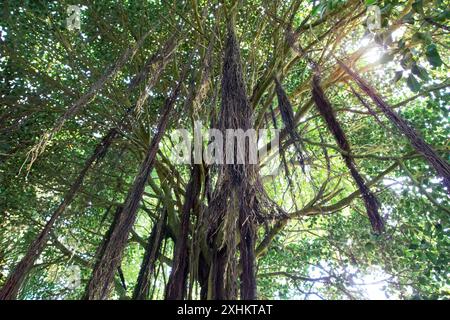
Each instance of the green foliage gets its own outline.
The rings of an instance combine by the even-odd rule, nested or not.
[[[261,128],[274,128],[269,107],[273,106],[278,129],[282,124],[273,92],[272,75],[278,74],[291,100],[307,158],[306,173],[300,171],[295,148],[286,145],[287,174],[282,166],[277,177],[263,176],[264,187],[269,196],[292,215],[289,223],[278,231],[265,250],[258,253],[258,294],[261,299],[359,299],[381,297],[408,299],[450,299],[449,263],[450,241],[449,214],[450,200],[439,179],[425,161],[377,109],[378,120],[351,93],[349,84],[356,88],[355,84],[339,75],[334,58],[353,59],[355,68],[444,158],[449,159],[449,149],[448,32],[432,22],[447,26],[449,17],[448,1],[431,2],[418,0],[404,14],[405,1],[314,1],[254,1],[242,1],[236,15],[236,27],[242,52],[244,76],[256,119],[260,120]],[[116,124],[145,88],[142,83],[134,92],[127,92],[128,83],[171,35],[178,34],[181,40],[174,56],[162,73],[140,115],[131,117],[105,157],[89,172],[80,192],[52,231],[52,236],[23,287],[19,299],[79,299],[90,276],[95,254],[112,221],[115,208],[123,203],[154,132],[162,103],[173,87],[183,66],[190,65],[191,69],[168,130],[184,127],[192,133],[194,120],[201,120],[204,126],[214,125],[218,115],[225,21],[224,11],[215,9],[208,1],[108,1],[83,1],[80,31],[68,31],[65,25],[67,1],[8,1],[1,11],[0,101],[0,287],[58,204],[103,135]],[[112,298],[130,298],[137,279],[146,241],[161,210],[168,210],[170,227],[152,278],[152,299],[163,299],[190,170],[188,166],[171,162],[172,142],[166,133],[122,262],[127,289],[117,281]],[[381,177],[370,186],[380,201],[387,228],[381,236],[372,235],[362,199],[350,196],[356,189],[333,138],[323,121],[309,104],[312,69],[308,59],[317,62],[323,74],[323,85],[351,145],[359,171],[368,182]],[[24,165],[29,150],[81,94],[85,92],[124,51],[151,28],[152,32],[137,54],[83,110],[71,117],[27,173]],[[212,56],[211,87],[199,108],[185,106],[191,83],[197,84],[201,61],[213,32],[216,39]],[[366,32],[364,11],[368,5],[380,5],[384,26],[375,35]],[[292,13],[293,30],[299,31],[298,42],[308,54],[301,56],[286,45],[284,28]],[[67,288],[67,267],[72,265],[81,267],[81,286],[75,289]],[[373,61],[366,61],[366,36],[380,58]],[[275,225],[270,222],[258,229],[258,246]],[[201,208],[208,208],[206,188],[202,186]],[[217,179],[217,170],[210,168],[212,190]],[[395,26],[404,30],[393,40],[391,27]],[[193,296],[198,299],[198,285],[196,281]],[[192,220],[192,228],[197,231],[196,216]],[[370,286],[370,282],[381,282],[378,287]],[[287,173],[294,183],[289,186]]]

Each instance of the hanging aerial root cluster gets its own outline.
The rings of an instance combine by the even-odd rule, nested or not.
[[[166,100],[162,109],[156,132],[142,162],[137,175],[129,191],[116,225],[115,225],[100,257],[94,268],[91,278],[88,283],[85,294],[85,299],[94,300],[107,298],[110,291],[115,271],[121,262],[123,252],[126,245],[129,233],[135,221],[138,209],[143,195],[144,189],[153,168],[156,155],[159,149],[159,144],[167,128],[171,113],[180,92],[182,83],[185,79],[187,72],[187,64],[178,82],[172,93]]]
[[[201,223],[204,210],[200,209],[199,199],[201,190],[202,180],[202,171],[206,168],[201,165],[195,164],[191,171],[191,177],[186,189],[185,197],[181,215],[181,223],[180,234],[178,235],[175,247],[172,268],[165,294],[166,300],[179,300],[184,299],[187,293],[187,279],[188,273],[190,273],[189,294],[191,298],[192,292],[192,288],[194,281],[199,279],[198,269],[199,267],[200,251],[192,245],[190,250],[188,250],[189,233],[191,231],[193,242],[199,243],[200,239],[204,235],[199,235],[197,230],[190,230],[190,217],[197,208],[197,221]],[[212,66],[212,60],[215,38],[213,33],[210,40],[208,47],[201,62],[201,65],[196,77],[197,83],[193,77],[187,98],[184,105],[183,109],[189,111],[196,115],[200,112],[202,102],[204,101],[210,87],[210,78]]]
[[[320,78],[317,73],[313,76],[312,87],[312,96],[319,112],[324,119],[330,132],[333,134],[341,150],[343,150],[342,156],[347,166],[359,189],[364,201],[368,216],[374,231],[380,233],[383,231],[384,225],[383,221],[379,213],[379,205],[377,200],[366,185],[363,179],[357,170],[353,159],[351,155],[351,149],[344,132],[336,119],[331,105],[324,93],[320,85]]]
[[[218,299],[235,298],[236,288],[236,250],[237,244],[235,235],[239,232],[242,244],[240,246],[240,263],[244,268],[241,277],[241,298],[252,299],[256,298],[255,261],[254,251],[255,243],[255,225],[284,214],[281,209],[269,199],[260,181],[257,164],[237,164],[237,150],[235,144],[234,155],[234,164],[224,164],[219,166],[219,175],[209,208],[208,231],[209,239],[216,251],[215,254],[220,256],[214,261],[216,272],[223,272],[215,275],[217,292],[228,292],[227,296],[215,296],[211,298]],[[221,108],[218,121],[218,129],[225,133],[227,129],[241,129],[245,131],[252,128],[251,118],[252,112],[245,89],[242,72],[239,49],[232,22],[228,21],[228,34],[225,47],[222,78],[222,95]],[[245,160],[248,155],[248,148],[246,148]],[[225,266],[217,266],[218,263],[225,263]]]
[[[293,183],[292,178],[289,172],[289,169],[286,158],[286,154],[285,149],[281,147],[279,150],[281,158],[281,161],[285,172],[285,176],[287,179],[289,189],[292,192],[294,184]],[[274,110],[272,104],[269,105],[273,125],[274,129],[278,129],[277,122]],[[294,199],[294,196],[291,192],[291,194]]]
[[[186,288],[188,268],[188,241],[190,221],[191,212],[195,207],[197,205],[201,189],[201,170],[200,165],[197,164],[193,166],[191,173],[191,178],[186,188],[185,197],[185,201],[182,208],[180,232],[177,238],[174,254],[174,260],[165,295],[167,300],[182,300],[186,294]]]
[[[168,62],[170,57],[174,52],[178,44],[177,39],[177,35],[173,35],[164,45],[163,48],[159,50],[147,60],[142,70],[135,76],[133,80],[130,84],[130,88],[134,88],[136,86],[145,79],[146,79],[145,87],[139,96],[135,105],[134,110],[137,118],[141,115],[143,106],[150,94],[151,90],[155,85],[159,79],[162,72],[165,68]]]
[[[384,124],[382,122],[378,116],[375,110],[374,111],[371,107],[359,93],[349,84],[350,89],[352,93],[357,99],[367,110],[370,115],[378,122],[381,127],[385,128]]]
[[[212,34],[210,39],[209,44],[202,62],[202,67],[201,71],[199,75],[198,87],[192,99],[192,107],[195,113],[201,112],[202,107],[202,102],[205,98],[210,88],[210,84],[212,68],[213,58],[213,52],[215,41],[215,36],[216,35]]]
[[[96,80],[86,92],[69,107],[63,115],[59,117],[52,129],[43,134],[36,145],[28,152],[27,159],[29,162],[27,166],[27,170],[30,170],[32,165],[40,154],[43,153],[47,145],[62,128],[66,120],[71,117],[93,100],[100,90],[109,82],[113,79],[129,60],[132,59],[145,42],[145,40],[151,32],[151,30],[149,30],[133,45],[127,48],[123,53],[105,72],[100,78]]]
[[[294,120],[294,116],[292,106],[284,89],[281,84],[277,77],[274,78],[275,84],[275,88],[277,96],[280,113],[284,124],[286,129],[292,140],[295,148],[298,154],[300,165],[304,173],[305,171],[304,166],[305,162],[303,152],[304,148],[302,145],[300,137],[295,127]]]
[[[55,223],[64,212],[67,207],[71,204],[82,185],[85,178],[88,172],[91,168],[93,166],[103,158],[118,133],[116,129],[112,128],[97,145],[91,156],[85,161],[82,169],[68,191],[64,194],[64,198],[57,208],[53,212],[50,218],[47,222],[44,227],[34,240],[28,249],[25,255],[16,266],[8,278],[0,291],[0,300],[8,300],[16,298],[22,284],[37,259],[44,249],[53,227]]]
[[[158,221],[154,223],[151,233],[146,244],[144,257],[142,261],[137,281],[133,293],[132,300],[148,300],[150,292],[151,277],[155,269],[156,262],[160,255],[161,246],[165,233],[167,222],[167,209],[164,207]]]
[[[219,171],[219,176],[215,190],[213,193],[210,208],[212,226],[216,226],[218,221],[222,219],[226,211],[226,203],[233,193],[232,191],[239,189],[239,197],[248,197],[247,201],[244,207],[248,207],[249,214],[255,222],[261,223],[267,220],[274,219],[285,215],[285,212],[269,199],[261,183],[259,176],[258,164],[237,164],[237,148],[235,143],[234,158],[234,164],[225,164],[220,166]],[[241,129],[245,131],[252,128],[252,110],[247,96],[243,79],[239,48],[232,24],[228,22],[228,35],[224,55],[222,78],[222,94],[221,107],[217,124],[218,129],[225,135],[226,129]],[[248,147],[246,144],[246,152],[245,159],[248,159]]]
[[[15,299],[23,282],[36,260],[42,252],[48,239],[50,232],[58,218],[62,215],[67,207],[71,204],[82,185],[89,170],[97,163],[101,161],[117,136],[132,112],[141,106],[142,101],[138,98],[138,102],[132,107],[128,108],[125,114],[115,127],[111,128],[99,142],[91,155],[85,162],[82,169],[69,189],[65,194],[63,200],[53,213],[42,230],[33,242],[25,255],[18,264],[0,291],[0,300],[11,299]],[[164,48],[153,55],[148,59],[142,71],[135,75],[127,89],[130,94],[143,80],[147,79],[146,88],[145,93],[156,83],[169,58],[172,54],[177,45],[176,38],[172,37],[165,43]],[[115,63],[114,68],[120,68],[121,60]],[[127,58],[130,52],[127,51],[121,59]],[[138,50],[137,46],[134,50]]]
[[[357,83],[361,90],[365,92],[369,96],[385,115],[398,129],[401,132],[407,137],[414,148],[425,157],[429,164],[436,170],[437,174],[443,178],[443,185],[447,188],[447,192],[450,193],[450,164],[441,158],[431,146],[427,144],[417,131],[395,112],[369,84],[356,73],[348,67],[341,61],[337,60],[342,69]]]

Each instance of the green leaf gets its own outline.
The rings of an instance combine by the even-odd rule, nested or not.
[[[415,12],[411,11],[409,13],[405,15],[402,19],[404,23],[413,24],[414,24],[415,21],[413,16]]]
[[[401,71],[396,71],[395,74],[394,79],[394,83],[398,82],[402,77],[403,75],[403,70],[399,70]]]
[[[416,78],[415,78],[413,74],[410,74],[407,79],[407,84],[411,91],[416,92],[418,92],[419,91],[421,86],[420,85]]]
[[[382,15],[385,16],[385,15],[389,15],[393,7],[391,3],[386,4],[381,10],[380,9]]]
[[[414,62],[412,58],[412,54],[408,51],[401,60],[400,63],[402,67],[406,70],[406,69],[410,69],[410,68]]]
[[[315,16],[318,15],[319,11],[321,7],[320,3],[319,5],[314,6],[311,12],[311,16]]]
[[[426,47],[426,55],[429,62],[433,67],[438,67],[442,65],[442,61],[438,52],[435,44],[431,44]]]
[[[365,0],[366,5],[369,6],[377,2],[377,0]]]
[[[416,12],[420,14],[424,14],[423,5],[423,4],[422,0],[416,0],[412,5],[413,10]]]
[[[424,68],[420,66],[415,63],[414,63],[411,69],[411,72],[415,75],[417,76],[424,81],[428,81],[430,79],[428,73],[425,68]]]
[[[412,41],[416,41],[421,42],[425,44],[430,44],[432,41],[431,35],[429,33],[417,32],[411,37]]]
[[[382,64],[385,64],[393,60],[394,56],[388,53],[384,53],[380,59],[380,61],[378,61]]]
[[[436,20],[444,22],[449,19],[450,19],[450,10],[447,9],[437,15]]]
[[[372,242],[367,242],[365,245],[365,249],[368,251],[372,250],[376,247],[375,246]]]

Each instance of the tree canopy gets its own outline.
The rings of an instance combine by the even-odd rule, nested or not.
[[[0,299],[8,299],[387,299],[450,299],[449,264],[450,241],[449,86],[449,0],[287,0],[201,1],[122,0],[78,1],[80,28],[69,28],[72,1],[7,1],[2,2],[0,16]],[[275,129],[279,129],[279,147],[272,148],[254,164],[179,163],[173,130],[184,128],[192,137],[199,121],[204,133],[208,128],[268,130],[269,140],[259,139],[259,149],[275,137]],[[371,26],[377,17],[367,18],[379,10],[380,26]],[[205,138],[200,144],[203,151],[212,142]]]

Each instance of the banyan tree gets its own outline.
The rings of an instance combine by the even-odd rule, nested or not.
[[[107,0],[70,5],[62,1],[23,2],[6,0],[2,5],[0,28],[0,213],[0,299],[169,299],[293,299],[432,298],[449,298],[448,267],[450,183],[448,103],[448,4],[444,1],[406,0],[402,1],[317,0],[253,1],[125,1]]]

